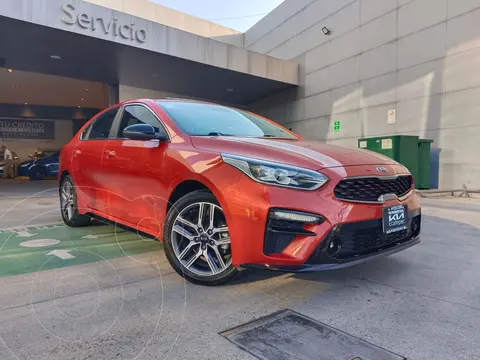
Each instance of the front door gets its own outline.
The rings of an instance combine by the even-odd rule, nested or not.
[[[98,116],[87,129],[83,132],[72,153],[72,162],[73,168],[72,173],[73,179],[77,188],[78,200],[78,205],[85,208],[83,212],[87,212],[92,209],[98,212],[105,212],[106,201],[105,203],[107,189],[105,181],[105,177],[102,171],[102,163],[105,159],[105,150],[109,140],[112,127],[119,108],[118,107],[106,111]]]
[[[115,138],[109,141],[105,151],[107,152],[102,171],[105,175],[110,190],[107,200],[107,205],[110,214],[121,222],[138,230],[159,236],[161,229],[160,218],[164,211],[166,202],[167,173],[162,166],[165,152],[170,142],[161,142],[157,140],[144,141],[126,139],[122,131],[128,126],[141,123],[151,124],[157,132],[166,132],[160,120],[152,110],[143,104],[130,104],[125,106],[118,122]]]

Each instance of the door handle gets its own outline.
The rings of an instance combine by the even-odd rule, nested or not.
[[[116,156],[116,153],[117,152],[108,150],[104,153],[106,153],[106,157],[109,158]]]
[[[81,153],[81,151],[79,150],[74,150],[73,153],[75,155],[80,155]]]

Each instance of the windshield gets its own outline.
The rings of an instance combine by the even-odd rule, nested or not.
[[[227,136],[250,137],[268,137],[296,139],[294,135],[270,122],[248,112],[223,106],[211,104],[165,101],[156,102],[162,107],[183,132],[191,136]]]

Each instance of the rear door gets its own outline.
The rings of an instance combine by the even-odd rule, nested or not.
[[[134,103],[125,106],[117,120],[115,139],[110,140],[106,149],[107,156],[103,163],[103,171],[110,190],[107,202],[110,213],[121,221],[142,231],[157,235],[161,228],[160,224],[162,220],[157,216],[164,213],[166,202],[165,198],[168,185],[168,174],[163,170],[164,156],[169,144],[167,141],[163,142],[156,140],[145,141],[141,140],[129,140],[123,134],[123,130],[128,126],[138,124],[151,124],[157,132],[163,132],[168,134],[160,118],[146,104]]]
[[[102,171],[102,163],[105,159],[105,149],[111,136],[112,127],[119,109],[119,107],[115,107],[100,114],[83,132],[79,141],[76,145],[72,152],[72,175],[77,188],[79,206],[87,207],[85,211],[92,209],[104,213],[106,204],[105,200],[108,189],[108,185],[105,181],[105,177]]]

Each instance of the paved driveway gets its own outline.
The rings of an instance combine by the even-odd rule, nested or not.
[[[159,244],[132,234],[117,233],[115,229],[101,226],[84,229],[67,229],[63,227],[41,227],[3,232],[0,236],[0,263],[10,262],[9,271],[3,271],[0,276],[0,360],[24,359],[47,360],[63,359],[250,359],[254,358],[218,334],[223,331],[282,309],[288,308],[410,359],[480,359],[480,203],[473,200],[425,200],[422,243],[408,250],[381,260],[338,271],[297,275],[258,271],[243,271],[235,282],[222,287],[208,288],[185,283],[169,266]],[[22,217],[38,215],[40,205],[31,200],[23,204]],[[11,211],[0,217],[2,229],[9,227],[18,215]],[[19,246],[24,242],[43,245],[35,240],[59,240],[48,248]],[[49,214],[56,213],[56,199],[50,197]],[[41,223],[41,215],[35,223]]]

